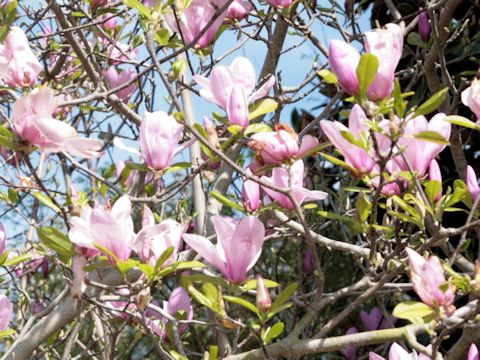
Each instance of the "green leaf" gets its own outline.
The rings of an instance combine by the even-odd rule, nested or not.
[[[416,46],[421,46],[423,43],[418,33],[414,32],[411,32],[407,37],[407,42],[409,45]]]
[[[19,264],[30,259],[33,255],[34,254],[28,253],[27,254],[23,254],[7,260],[4,262],[3,266],[7,267],[11,267]]]
[[[194,268],[202,268],[206,266],[206,265],[198,261],[187,261],[185,262],[175,262],[160,271],[156,274],[159,277],[163,277],[177,271],[189,269]]]
[[[364,147],[363,143],[354,136],[351,132],[343,130],[342,132],[341,130],[341,134],[346,140],[352,144],[357,146],[365,150]]]
[[[448,140],[443,137],[442,135],[435,131],[424,131],[414,135],[415,138],[432,142],[443,145],[448,145],[450,144]]]
[[[271,310],[272,310],[282,305],[287,301],[289,300],[296,290],[298,285],[297,283],[292,283],[283,290],[277,297],[272,305]]]
[[[379,64],[379,59],[374,55],[369,53],[365,53],[361,58],[356,70],[357,75],[359,82],[360,90],[360,94],[365,94],[369,87],[373,81],[377,72]]]
[[[216,286],[210,283],[206,283],[202,285],[202,293],[209,299],[211,303],[215,304],[218,303],[219,295],[219,294],[218,290]]]
[[[140,264],[140,262],[136,260],[130,259],[124,261],[120,260],[116,262],[116,265],[118,269],[122,274],[126,274],[129,270],[138,267]]]
[[[425,193],[430,203],[433,204],[435,203],[435,199],[437,195],[441,192],[442,188],[442,184],[437,180],[431,180],[426,183],[425,188]]]
[[[456,125],[472,129],[479,130],[480,130],[480,126],[475,123],[472,121],[464,117],[456,115],[449,115],[451,116],[447,116],[444,120]]]
[[[165,262],[166,260],[170,258],[174,251],[174,246],[169,246],[160,256],[157,261],[155,265],[155,270],[156,270],[160,269]]]
[[[394,102],[394,108],[397,115],[401,118],[403,118],[406,110],[407,105],[406,101],[403,100],[401,90],[400,84],[398,79],[395,79],[394,86],[393,94]]]
[[[42,243],[44,245],[48,248],[53,250],[60,255],[71,257],[76,255],[73,243],[69,240],[67,236],[57,229],[50,227],[42,227],[37,229],[37,233],[38,237]]]
[[[125,165],[125,168],[133,170],[141,171],[142,172],[146,172],[150,171],[150,170],[146,164],[136,163],[131,162],[127,162]]]
[[[206,275],[202,274],[195,274],[191,275],[183,275],[184,279],[193,282],[207,283],[211,283],[216,285],[227,286],[228,282],[224,279],[219,277]]]
[[[176,78],[177,80],[179,76],[184,72],[188,65],[186,59],[183,59],[183,58],[176,61],[172,64],[172,68],[175,80]],[[168,44],[169,33],[167,29],[163,29],[161,30],[166,30],[167,36],[167,42]]]
[[[272,129],[269,125],[262,123],[253,123],[255,124],[251,124],[245,129],[244,134],[246,136],[253,133],[264,132],[270,132],[273,130]]]
[[[448,208],[452,206],[465,199],[466,195],[470,193],[469,192],[468,189],[466,185],[462,180],[458,179],[455,179],[453,187],[454,189],[452,194],[448,195],[446,200],[445,207]]]
[[[211,345],[209,348],[209,355],[208,360],[218,360],[218,353],[219,351],[218,346],[214,345]]]
[[[396,305],[393,311],[393,315],[398,318],[403,319],[409,320],[411,321],[416,319],[423,318],[433,313],[433,309],[421,302],[413,301],[406,301],[408,302],[403,302]]]
[[[174,350],[170,350],[170,354],[174,360],[188,360],[188,359],[176,351]]]
[[[17,333],[16,332],[16,331],[12,329],[5,329],[7,330],[0,331],[0,339],[3,338],[9,337]]]
[[[245,291],[252,290],[257,288],[257,281],[256,279],[253,279],[249,280],[240,287]],[[279,285],[278,283],[272,280],[266,279],[264,279],[264,283],[265,287],[270,288],[278,287]]]
[[[244,211],[244,208],[231,200],[227,197],[215,191],[213,191],[209,194],[211,195],[218,201],[222,204],[242,212]]]
[[[150,9],[138,0],[123,0],[124,5],[131,8],[136,10],[142,15],[148,19],[150,20],[151,18],[151,14]]]
[[[322,152],[320,152],[318,153],[328,161],[335,165],[341,166],[341,167],[354,173],[358,172],[351,166],[345,162],[339,159]]]
[[[262,100],[256,104],[251,108],[249,116],[249,120],[252,120],[257,118],[268,113],[275,111],[278,106],[278,103],[272,99],[267,98]]]
[[[186,169],[191,167],[193,165],[189,162],[180,162],[173,164],[167,168],[168,169],[164,172],[167,173],[175,172],[177,171]]]
[[[146,275],[149,280],[153,278],[155,274],[155,270],[153,266],[149,264],[138,264],[138,268]]]
[[[58,213],[61,211],[59,207],[53,203],[51,199],[46,195],[44,193],[38,192],[33,192],[32,195],[40,201],[40,202],[54,210],[54,211]]]
[[[272,307],[267,314],[267,319],[271,319],[272,318],[277,314],[291,307],[293,304],[292,302],[288,302],[283,304],[282,305],[275,308]]]
[[[269,327],[263,332],[262,330],[262,339],[266,345],[268,344],[283,333],[285,326],[283,322],[279,322],[270,327]]]
[[[425,102],[416,109],[414,116],[425,115],[430,113],[436,110],[444,101],[449,91],[447,87],[432,95],[432,96]]]
[[[233,296],[225,295],[222,297],[228,302],[236,304],[245,308],[257,315],[260,318],[260,314],[258,310],[255,305],[242,298]]]
[[[6,261],[8,257],[9,253],[8,249],[7,251],[6,249],[0,256],[0,266],[4,266],[3,265]]]
[[[372,205],[371,204],[362,193],[357,197],[356,206],[358,217],[358,219],[362,222],[363,222],[367,221],[370,214]]]
[[[227,127],[227,129],[232,135],[236,136],[241,134],[244,128],[242,126],[238,125],[234,124],[236,125],[231,125]]]
[[[169,44],[170,38],[170,34],[169,30],[165,28],[161,28],[160,30],[156,31],[155,35],[155,39],[160,46],[165,46]],[[181,73],[180,71],[177,75],[176,73],[176,69],[173,69],[175,78],[176,80]]]
[[[336,75],[331,71],[326,69],[322,69],[324,70],[317,71],[317,75],[319,75],[323,80],[326,84],[336,84],[338,83],[338,79]]]
[[[198,290],[192,285],[189,285],[187,289],[192,298],[198,302],[200,304],[210,309],[216,313],[219,313],[219,310],[215,303],[213,302],[201,292]]]

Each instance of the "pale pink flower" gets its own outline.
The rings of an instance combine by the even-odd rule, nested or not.
[[[472,343],[469,349],[467,360],[478,360],[480,359],[478,350],[477,346],[473,343]]]
[[[11,320],[12,320],[13,314],[13,306],[9,299],[6,295],[1,294],[0,297],[0,331],[3,331],[7,329]]]
[[[209,240],[202,236],[191,234],[184,234],[183,238],[188,245],[200,255],[209,263],[216,267],[228,280],[234,283],[243,283],[247,278],[247,273],[254,265],[260,256],[265,236],[265,230],[263,224],[257,217],[249,215],[238,221],[232,218],[215,215],[212,220],[217,236],[217,242],[214,246]]]
[[[474,203],[476,199],[480,194],[480,187],[478,183],[477,174],[476,176],[475,172],[471,166],[467,166],[466,179],[466,184],[472,198],[472,200]]]
[[[110,90],[122,85],[136,78],[138,74],[132,69],[128,69],[119,71],[114,67],[110,67],[103,72],[106,86]],[[130,97],[138,88],[137,84],[134,81],[133,83],[115,93],[123,102],[127,103]]]
[[[480,124],[480,80],[476,79],[473,79],[470,86],[461,93],[461,99],[463,104],[469,107],[472,112],[474,113],[477,118],[477,124]]]
[[[397,343],[395,341],[390,348],[389,355],[389,360],[430,360],[430,358],[423,354],[418,355],[415,350],[410,354]],[[385,360],[384,358],[370,351],[369,356],[369,360]],[[427,349],[431,350],[430,344]]]
[[[267,0],[268,3],[273,6],[277,8],[286,8],[290,6],[293,1],[294,0]]]

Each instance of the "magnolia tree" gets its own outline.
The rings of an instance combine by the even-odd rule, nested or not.
[[[479,63],[478,2],[455,0],[413,1],[358,2],[267,0],[143,0],[28,1],[2,0],[0,12],[1,221],[0,242],[0,352],[4,359],[266,359],[460,359],[477,360],[480,337],[480,191],[479,182],[480,80],[474,79]]]

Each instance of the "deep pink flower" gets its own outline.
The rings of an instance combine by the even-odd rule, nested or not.
[[[427,11],[422,9],[419,10],[421,10],[418,16],[418,29],[420,37],[423,42],[428,42],[431,32],[431,28]]]
[[[294,0],[267,0],[268,3],[273,6],[277,8],[286,8],[290,6],[293,1]]]
[[[188,7],[178,14],[178,19],[176,19],[174,14],[166,14],[165,18],[168,24],[173,30],[182,34],[185,44],[190,43],[200,34],[215,15],[218,9],[225,5],[226,0],[192,0]],[[209,45],[215,37],[227,14],[227,8],[216,19],[201,37],[197,41],[195,45],[199,48],[203,48]]]
[[[0,331],[3,331],[7,329],[11,320],[12,320],[13,314],[13,306],[9,299],[6,295],[1,294],[0,297]]]
[[[447,284],[442,267],[437,256],[430,256],[430,258],[426,260],[416,252],[409,248],[405,248],[409,259],[410,273],[410,277],[412,281],[414,289],[424,304],[425,304],[433,308],[442,307],[449,317],[455,310],[454,301],[455,296],[454,294],[455,288],[450,284],[448,284],[446,290],[442,291],[441,287]]]
[[[109,90],[115,88],[136,78],[137,76],[136,72],[132,69],[128,69],[120,71],[113,67],[109,67],[104,73],[105,84]],[[135,82],[120,90],[115,93],[123,102],[127,103],[130,97],[138,88]]]
[[[349,360],[353,360],[356,359],[356,355],[357,347],[353,345],[349,345],[351,346],[346,346],[344,349],[340,350],[340,352],[345,358]],[[347,330],[346,335],[349,335],[358,333],[358,329],[355,327],[351,327]]]
[[[249,215],[238,221],[228,217],[224,217],[216,215],[212,220],[217,236],[217,244],[213,245],[210,241],[202,236],[191,234],[184,234],[183,238],[188,245],[192,248],[208,262],[213,265],[230,281],[236,283],[243,283],[247,278],[247,273],[253,266],[260,256],[265,236],[265,230],[263,224],[257,217]]]
[[[360,60],[360,54],[354,47],[341,40],[331,40],[329,47],[329,54],[328,59],[332,69],[338,79],[339,85],[348,93],[352,95],[357,95],[359,91],[359,83],[356,70]]]
[[[240,20],[246,18],[250,12],[253,8],[253,6],[249,0],[234,0],[229,6],[227,12],[226,17],[230,19],[235,19]]]
[[[392,315],[390,313],[387,320],[384,315],[378,307],[373,307],[368,314],[364,309],[360,313],[360,318],[363,324],[367,330],[371,331],[381,329],[385,329],[392,328],[392,325],[398,320]]]
[[[0,45],[0,78],[8,85],[12,87],[23,87],[32,86],[36,83],[38,76],[42,69],[41,65],[29,46],[27,37],[21,28],[13,26],[7,36],[3,45]]]
[[[13,110],[13,115],[14,129],[18,136],[45,151],[50,152],[60,152],[65,151],[77,156],[86,158],[100,156],[100,152],[103,142],[99,140],[79,137],[75,129],[70,125],[65,122],[54,119],[52,115],[56,108],[54,95],[53,91],[47,88],[34,89],[29,95],[20,98],[14,103]]]
[[[93,250],[98,252],[95,244],[101,245],[112,253],[120,260],[124,261],[128,259],[130,255],[134,238],[133,223],[131,216],[131,202],[127,196],[121,196],[115,203],[109,212],[98,205],[93,209],[87,206],[83,211],[80,217],[72,217],[70,220],[71,228],[69,232],[70,240],[79,247]]]
[[[328,194],[322,191],[310,190],[303,187],[304,175],[304,167],[303,160],[298,160],[290,166],[288,170],[282,167],[275,167],[272,171],[272,177],[263,176],[261,179],[274,185],[277,187],[285,189],[290,188],[290,193],[297,202],[301,205],[303,202],[310,201],[322,200],[326,198]],[[294,205],[291,201],[288,196],[266,187],[262,187],[267,195],[285,209],[294,209]]]
[[[333,122],[325,120],[320,121],[320,125],[325,134],[333,144],[342,154],[345,158],[346,162],[359,172],[362,174],[371,172],[375,165],[375,161],[373,157],[362,148],[351,143],[341,134],[344,132],[348,132],[354,135],[358,139],[362,139],[362,134],[368,134],[368,129],[365,123],[367,118],[364,112],[360,106],[356,104],[352,109],[349,116],[349,126],[348,128],[339,122]]]

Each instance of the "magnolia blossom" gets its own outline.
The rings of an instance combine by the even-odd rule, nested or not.
[[[234,283],[243,283],[247,278],[247,273],[257,261],[260,256],[265,235],[265,230],[261,221],[255,216],[247,216],[238,222],[232,218],[215,215],[212,220],[217,236],[217,242],[215,246],[207,239],[202,236],[191,234],[184,234],[183,238],[188,245],[192,248],[208,262],[214,266],[230,281]]]
[[[13,314],[13,306],[9,299],[6,295],[1,294],[0,297],[0,331],[3,331],[7,329],[11,320],[12,320]]]
[[[227,0],[192,0],[190,4],[179,14],[177,19],[174,14],[166,14],[165,18],[169,26],[175,31],[181,33],[183,39],[186,44],[190,43],[195,40],[200,33],[204,30],[210,21],[216,14],[218,9],[224,6]],[[199,39],[197,39],[195,45],[199,48],[203,48],[207,46],[212,42],[216,35],[226,16],[227,10],[226,8],[216,19]]]
[[[272,305],[272,303],[269,291],[266,285],[263,278],[260,274],[256,276],[257,284],[256,305],[259,310],[264,313],[270,309]]]
[[[466,184],[472,198],[472,201],[475,202],[477,198],[480,194],[480,186],[479,186],[477,177],[475,173],[475,172],[471,166],[467,166],[466,180]]]
[[[367,330],[371,331],[381,329],[385,329],[392,328],[395,323],[397,319],[393,315],[389,314],[387,319],[382,312],[378,307],[373,307],[369,313],[364,310],[360,311],[360,318],[363,324]]]
[[[6,234],[3,226],[0,222],[0,257],[2,256],[5,251],[6,245]]]
[[[340,349],[340,353],[348,360],[352,360],[356,359],[356,355],[357,347],[353,345],[349,345],[351,346],[347,346],[341,350]],[[358,333],[358,329],[355,327],[351,327],[347,330],[346,335],[349,335]]]
[[[202,88],[200,92],[201,97],[210,102],[216,104],[226,111],[230,124],[245,127],[248,125],[248,105],[266,96],[275,83],[275,78],[272,74],[267,80],[258,90],[254,91],[256,84],[256,74],[252,64],[246,57],[237,57],[230,66],[219,65],[214,67],[209,78],[201,75],[195,75],[194,79]]]
[[[105,83],[108,89],[112,89],[131,81],[137,77],[136,72],[132,69],[127,69],[119,72],[115,67],[110,67],[104,71],[104,75]],[[129,99],[132,94],[137,90],[137,85],[135,82],[116,92],[115,93],[122,101],[126,103]]]
[[[108,250],[120,260],[124,261],[128,259],[130,255],[134,238],[133,222],[131,216],[131,202],[127,196],[121,196],[115,203],[109,211],[99,206],[92,208],[87,206],[82,212],[80,217],[72,217],[70,220],[71,228],[69,232],[70,240],[79,247],[95,251],[88,254],[90,257],[99,251],[95,245],[99,245]]]
[[[318,144],[318,139],[311,135],[305,135],[302,139],[300,145],[297,134],[292,129],[285,125],[281,124],[277,126],[277,131],[269,132],[261,132],[254,134],[248,144],[248,145],[256,154],[256,160],[261,164],[280,164],[288,160],[293,160],[300,159],[314,149]]]
[[[383,99],[389,96],[393,89],[394,76],[396,67],[402,55],[403,43],[403,34],[401,28],[395,24],[387,24],[382,28],[373,30],[365,33],[365,48],[367,52],[376,56],[379,61],[379,66],[375,77],[368,90],[369,97],[373,100]],[[360,54],[354,47],[340,40],[334,40],[330,43],[329,50],[329,61],[333,71],[337,76],[340,86],[351,95],[358,95],[359,91],[359,82],[356,72],[360,59]]]
[[[194,315],[193,309],[188,293],[182,288],[180,287],[173,290],[168,300],[169,301],[163,301],[163,309],[168,315],[174,316],[179,312],[183,312],[184,316],[180,319],[185,320],[192,320]],[[151,328],[153,332],[164,339],[168,338],[168,333],[167,328],[168,324],[168,320],[164,318],[161,314],[150,308],[147,312],[148,320],[147,318],[146,324]],[[181,324],[178,329],[180,335],[186,331],[188,324]]]
[[[29,46],[27,37],[21,28],[13,26],[5,39],[4,44],[0,46],[0,78],[8,85],[12,87],[21,87],[32,86],[36,83],[38,76],[42,69],[41,65]]]
[[[64,151],[72,153],[74,155],[88,158],[93,157],[100,156],[100,151],[103,144],[100,140],[79,137],[75,129],[70,125],[62,121],[56,120],[52,116],[56,108],[55,101],[54,92],[47,88],[34,89],[29,95],[20,98],[14,103],[13,110],[13,115],[14,129],[18,136],[45,151],[50,152],[60,152]]]
[[[258,183],[254,181],[250,180],[245,180],[242,187],[242,197],[245,209],[251,212],[257,211],[261,207],[260,200],[260,187]],[[251,174],[250,170],[247,170],[248,173]]]
[[[345,158],[346,162],[360,173],[368,173],[375,167],[375,161],[371,155],[362,148],[349,142],[343,135],[344,132],[351,133],[358,139],[360,139],[369,133],[365,122],[367,118],[364,112],[360,106],[356,104],[352,109],[349,116],[349,126],[348,128],[339,122],[334,122],[323,120],[319,124],[327,137],[342,154]]]
[[[477,124],[480,124],[480,80],[476,79],[473,79],[470,86],[461,93],[461,97],[462,103],[470,108],[472,112],[476,115],[477,119]]]
[[[302,160],[298,160],[292,164],[288,170],[282,167],[275,167],[272,171],[272,177],[263,176],[261,179],[277,187],[285,189],[289,188],[291,194],[298,204],[301,204],[306,201],[311,201],[322,200],[326,198],[328,194],[322,191],[310,190],[303,187],[304,175],[304,165]],[[290,210],[296,208],[287,195],[281,193],[263,186],[263,189],[268,196],[278,203],[284,208]]]
[[[472,343],[469,349],[467,360],[480,360],[479,353],[477,346],[473,343]]]
[[[365,33],[365,50],[378,58],[379,62],[377,73],[373,81],[368,90],[369,97],[373,100],[382,99],[390,96],[393,90],[395,71],[401,57],[403,48],[403,33],[401,27],[396,24],[390,23],[381,28]]]
[[[253,8],[253,7],[252,3],[248,0],[234,0],[229,6],[227,12],[226,17],[230,19],[235,19],[239,20],[247,17],[250,12]]]
[[[145,207],[142,223],[143,227],[141,231],[137,234],[133,243],[133,248],[143,261],[148,262],[154,266],[160,257],[169,247],[173,247],[174,250],[171,256],[164,262],[164,266],[169,265],[176,257],[180,247],[182,236],[185,231],[185,226],[176,222],[176,221],[169,219],[164,220],[156,225],[151,210]]]
[[[409,353],[404,349],[396,342],[392,344],[389,353],[389,360],[430,360],[430,357],[423,354],[418,355],[415,351]],[[369,356],[369,360],[385,360],[384,358],[370,351]],[[431,349],[431,346],[428,346],[427,349]]]
[[[142,156],[148,166],[156,170],[164,170],[169,166],[174,156],[190,144],[188,143],[178,146],[179,141],[182,137],[184,126],[177,122],[173,117],[162,111],[151,112],[145,112],[140,127],[140,141]]]
[[[293,1],[294,0],[267,0],[268,3],[273,6],[279,8],[286,8],[290,6]]]
[[[455,289],[452,285],[447,283],[438,257],[432,256],[426,260],[416,252],[409,248],[405,248],[409,259],[410,273],[410,277],[412,281],[414,289],[424,304],[425,304],[433,308],[442,307],[449,316],[455,311],[454,301],[454,293]],[[444,285],[447,289],[441,289]]]

